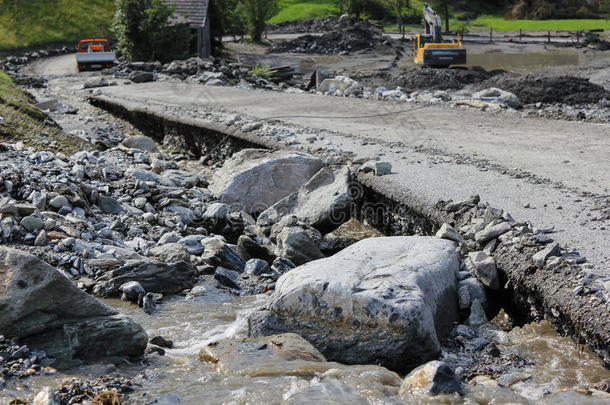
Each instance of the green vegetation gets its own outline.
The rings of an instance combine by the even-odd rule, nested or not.
[[[30,0],[26,1],[18,0],[0,0],[0,50],[4,50],[46,44],[46,43],[77,42],[82,38],[91,37],[108,37],[110,33],[110,24],[114,11],[114,0],[42,0],[38,1]]]
[[[133,60],[143,61],[150,60],[157,60],[164,63],[177,59],[184,59],[189,56],[192,35],[189,26],[185,24],[170,25],[170,19],[174,13],[174,6],[166,3],[162,0],[117,0],[117,10],[112,25],[112,29],[119,43],[118,50],[124,55]]]
[[[268,22],[271,23],[277,23],[302,19],[314,19],[331,16],[339,15],[339,10],[336,0],[280,0],[278,6],[279,12],[272,17]]]
[[[35,147],[44,145],[44,149],[48,149],[70,154],[83,149],[91,149],[93,146],[75,137],[69,136],[62,132],[60,128],[52,122],[47,114],[39,110],[35,105],[35,100],[32,95],[16,86],[7,74],[0,70],[0,118],[0,141],[13,143],[22,140],[26,145]]]
[[[252,69],[252,73],[257,76],[263,78],[267,80],[271,78],[272,75],[270,71],[270,65],[260,64],[257,63],[255,67]]]
[[[493,28],[496,31],[519,31],[519,29],[526,31],[572,31],[596,29],[610,29],[610,20],[592,19],[577,19],[555,20],[508,20],[502,17],[488,16],[482,16],[470,23],[470,30],[485,29]]]
[[[266,22],[278,12],[278,0],[241,0],[241,6],[248,22],[248,33],[252,40],[256,42],[261,42],[262,38],[262,35],[266,28]]]

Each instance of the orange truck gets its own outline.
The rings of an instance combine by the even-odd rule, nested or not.
[[[78,70],[79,72],[90,69],[99,69],[112,67],[116,57],[115,53],[111,51],[109,43],[107,39],[86,39],[80,41],[77,48],[76,59]]]

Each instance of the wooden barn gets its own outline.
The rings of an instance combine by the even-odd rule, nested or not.
[[[178,18],[185,18],[191,29],[194,35],[194,38],[191,45],[191,51],[198,54],[201,58],[207,58],[212,54],[211,31],[210,26],[211,22],[210,13],[210,0],[166,0],[170,3],[175,4],[175,13]]]

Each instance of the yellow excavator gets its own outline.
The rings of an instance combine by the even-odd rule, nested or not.
[[[442,21],[438,14],[426,3],[424,3],[423,17],[426,32],[423,34],[417,34],[414,38],[413,44],[415,57],[414,62],[418,64],[441,68],[445,68],[451,65],[462,65],[467,63],[467,52],[462,46],[461,38],[458,37],[457,41],[444,41],[442,35]]]

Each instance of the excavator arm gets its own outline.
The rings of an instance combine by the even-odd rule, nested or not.
[[[426,35],[432,35],[432,42],[437,43],[443,42],[442,31],[442,21],[440,17],[428,4],[429,3],[424,3],[424,11],[423,16],[425,24],[426,31]]]

